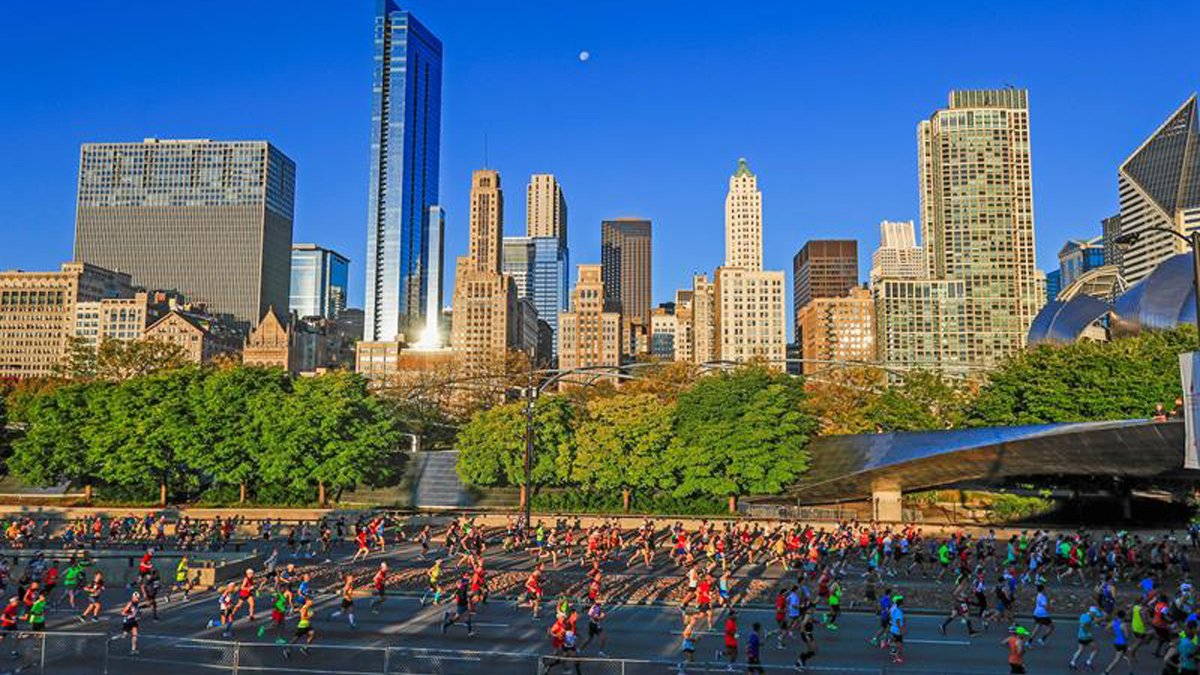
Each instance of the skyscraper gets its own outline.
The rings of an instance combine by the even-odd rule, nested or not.
[[[419,340],[421,347],[434,348],[443,346],[443,339],[440,324],[442,308],[444,275],[444,255],[445,211],[440,205],[429,206],[429,229],[427,238],[428,282],[428,291],[426,299],[424,317],[425,325]]]
[[[966,312],[964,358],[971,366],[990,367],[1023,348],[1031,322],[1046,300],[1044,282],[1036,270],[1027,91],[1019,89],[951,91],[947,108],[939,110],[918,125],[922,239],[931,279],[962,282]]]
[[[852,289],[858,286],[858,267],[857,240],[809,240],[793,258],[793,308],[797,342],[802,343],[800,328],[800,310],[815,299],[846,297]]]
[[[651,234],[651,221],[647,219],[623,218],[603,221],[601,236],[601,259],[604,291],[611,310],[620,312],[625,333],[623,340],[626,349],[633,350],[632,331],[646,332],[649,328],[651,307],[651,265],[652,257]]]
[[[552,174],[533,174],[527,188],[527,236],[532,237],[555,237],[563,248],[567,247],[567,207],[561,186]]]
[[[739,159],[735,173],[731,176],[726,201],[726,265],[717,269],[713,286],[713,332],[714,358],[727,361],[765,360],[774,368],[783,370],[786,357],[786,336],[784,286],[786,277],[782,271],[763,271],[762,266],[762,231],[761,194],[758,190],[756,177],[749,169],[745,159]],[[695,337],[698,342],[701,338],[700,313],[695,315]],[[694,359],[702,358],[698,346],[694,351]],[[699,301],[700,293],[696,290],[694,300]]]
[[[739,158],[735,173],[730,177],[725,206],[726,228],[726,248],[725,267],[736,267],[753,271],[762,269],[762,195],[758,189],[756,176],[749,170],[747,162],[744,158]]]
[[[512,278],[501,272],[503,229],[503,197],[499,173],[494,170],[484,169],[473,172],[470,200],[469,255],[457,259],[451,334],[451,346],[468,370],[484,370],[502,363],[509,348],[517,345],[519,339],[516,288]]]
[[[300,243],[292,246],[290,296],[288,310],[301,317],[319,316],[333,319],[346,307],[348,272],[348,259],[335,251],[312,244]]]
[[[394,0],[378,0],[374,34],[375,59],[372,104],[371,158],[367,244],[365,308],[365,340],[370,341],[390,341],[403,332],[410,340],[425,329],[431,280],[428,241],[430,207],[439,204],[438,191],[442,71],[442,43],[410,13],[399,8]]]
[[[559,239],[552,237],[503,237],[503,273],[512,277],[518,297],[530,299],[537,311],[538,317],[550,327],[552,337],[557,336],[558,314],[569,309],[568,273],[569,255],[567,248],[559,246]],[[557,354],[557,339],[551,343],[552,355]]]
[[[79,175],[74,258],[82,262],[132,275],[133,284],[153,289],[181,291],[191,302],[205,303],[213,314],[231,315],[236,326],[248,332],[271,307],[288,307],[296,165],[269,142],[147,139],[141,143],[90,143],[82,145]]]
[[[1066,288],[1087,272],[1105,264],[1104,250],[1102,238],[1098,236],[1088,240],[1069,240],[1060,251],[1058,255],[1060,266],[1060,288]]]
[[[872,284],[884,277],[913,279],[926,278],[928,273],[927,265],[923,248],[916,244],[914,221],[884,221],[880,224],[881,238],[880,246],[873,252],[870,279]]]
[[[620,313],[609,310],[600,265],[587,264],[578,266],[578,280],[571,294],[571,310],[560,313],[559,322],[558,349],[559,369],[566,370],[584,367],[607,366],[619,366],[621,362],[622,346],[622,321]]]
[[[827,297],[815,298],[801,308],[798,314],[798,327],[797,338],[804,361],[800,372],[810,374],[831,368],[827,361],[848,362],[873,362],[875,358],[874,303],[870,292],[864,288],[854,287],[843,297]]]
[[[1186,243],[1166,232],[1154,231],[1149,228],[1166,228],[1184,234],[1200,228],[1200,127],[1198,123],[1197,99],[1193,94],[1118,168],[1118,185],[1120,209],[1118,230],[1125,235],[1136,233],[1140,235],[1121,256],[1122,274],[1127,282],[1133,283],[1148,275],[1161,261],[1187,250]]]

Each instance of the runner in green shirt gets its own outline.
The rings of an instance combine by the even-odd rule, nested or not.
[[[84,567],[77,561],[73,561],[71,565],[65,570],[63,577],[63,584],[65,589],[69,604],[72,609],[76,608],[76,593],[80,582],[84,573]]]
[[[44,631],[45,624],[46,598],[44,593],[39,593],[34,603],[30,608],[27,616],[30,626],[30,630],[36,632]]]

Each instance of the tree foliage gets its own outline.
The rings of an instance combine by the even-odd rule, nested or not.
[[[662,459],[671,441],[675,404],[665,403],[651,393],[619,394],[590,401],[576,431],[577,449],[571,476],[574,481],[589,490],[633,492],[670,488],[670,475],[663,465]]]
[[[71,337],[68,343],[66,351],[56,369],[62,377],[74,380],[86,380],[97,379],[117,382],[161,372],[177,369],[186,365],[188,360],[182,347],[175,343],[158,340],[123,340],[111,339],[103,341],[96,347],[78,338]]]
[[[906,374],[903,381],[889,387],[864,407],[864,417],[876,431],[883,432],[929,430],[953,428],[962,425],[970,399],[970,393],[963,383],[951,380],[934,371],[916,370]]]
[[[457,470],[461,478],[469,484],[481,486],[517,486],[525,483],[524,466],[526,417],[524,402],[514,402],[479,412],[459,431],[456,443],[459,451]],[[533,463],[531,469],[534,486],[566,485],[570,481],[575,455],[574,427],[577,410],[565,396],[541,396],[534,405]]]

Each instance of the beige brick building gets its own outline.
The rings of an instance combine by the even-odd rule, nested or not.
[[[53,376],[59,367],[72,337],[76,334],[77,312],[81,303],[95,303],[105,298],[130,297],[132,293],[130,276],[83,263],[71,262],[63,264],[59,272],[34,272],[12,271],[0,273],[0,378],[18,379]]]
[[[875,358],[874,333],[874,301],[869,290],[862,288],[853,288],[846,297],[828,298],[815,298],[800,309],[798,321],[803,341],[801,345],[801,357],[807,361],[802,364],[802,372],[807,375],[827,369],[830,365],[811,361],[873,362]]]
[[[622,345],[621,316],[619,312],[606,311],[605,295],[601,266],[594,264],[580,264],[578,268],[578,280],[571,294],[571,311],[560,313],[558,341],[559,369],[564,370],[594,366],[617,366],[621,365]]]
[[[173,309],[145,330],[143,339],[177,344],[182,348],[185,358],[196,363],[208,363],[219,357],[237,357],[241,348],[240,336],[227,328],[211,316],[177,309]]]
[[[705,274],[698,274],[693,276],[692,301],[692,337],[691,358],[695,363],[700,364],[714,360],[716,355],[715,327],[716,323],[715,294],[715,287]]]

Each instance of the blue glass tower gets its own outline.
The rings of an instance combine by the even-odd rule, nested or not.
[[[411,340],[418,338],[426,323],[425,311],[431,287],[428,238],[430,207],[438,203],[442,68],[442,43],[410,13],[401,9],[394,0],[378,0],[374,37],[375,58],[372,106],[371,160],[367,250],[364,339],[368,341],[390,341],[403,332]]]
[[[336,252],[313,244],[302,244],[292,245],[289,310],[301,317],[322,316],[331,319],[336,318],[346,307],[348,272],[349,259]]]
[[[569,252],[558,237],[503,237],[502,271],[513,278],[519,298],[529,298],[537,309],[538,318],[545,321],[550,327],[553,335],[557,336],[559,312],[567,311],[569,307]],[[551,341],[551,353],[556,356],[557,339]]]

